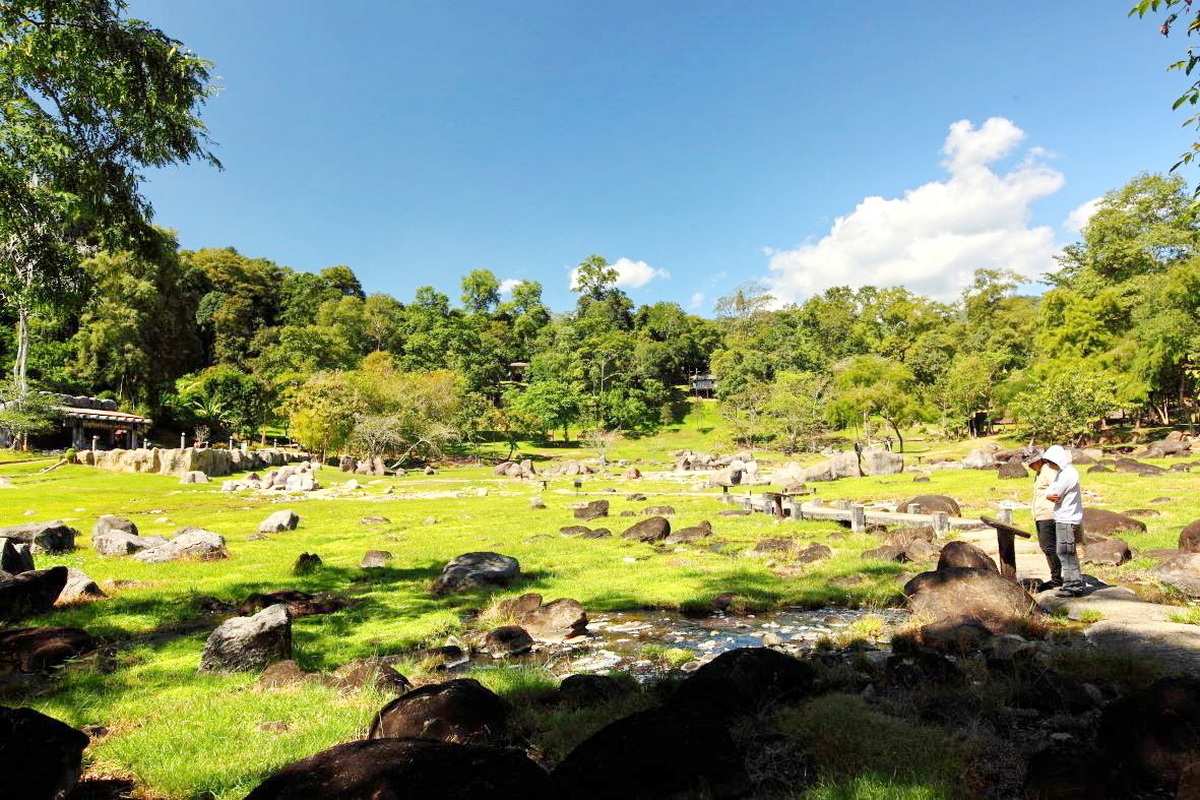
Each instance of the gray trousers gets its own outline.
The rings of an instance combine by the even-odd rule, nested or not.
[[[1080,526],[1076,524],[1055,522],[1056,537],[1058,545],[1058,557],[1061,563],[1062,571],[1063,588],[1070,590],[1082,590],[1084,586],[1081,574],[1078,557],[1075,551],[1076,534]],[[1070,547],[1063,547],[1065,543],[1070,543]],[[1070,553],[1065,553],[1063,549],[1069,549]]]

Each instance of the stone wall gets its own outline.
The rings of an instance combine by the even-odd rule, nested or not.
[[[201,471],[212,477],[284,465],[289,462],[302,460],[303,456],[294,452],[269,449],[254,450],[244,453],[237,449],[188,448],[180,449],[141,448],[133,450],[119,449],[101,451],[81,450],[77,453],[77,462],[112,471],[183,475],[191,471]]]

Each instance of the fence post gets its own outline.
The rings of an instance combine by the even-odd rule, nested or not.
[[[949,529],[949,516],[947,512],[943,511],[938,511],[933,514],[933,527],[936,534],[939,535],[945,534]]]
[[[865,506],[857,504],[851,506],[851,530],[855,532],[862,532],[866,530]]]

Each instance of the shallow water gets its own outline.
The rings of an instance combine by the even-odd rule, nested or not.
[[[640,678],[651,679],[671,670],[662,660],[648,657],[648,649],[677,648],[692,652],[693,658],[682,665],[681,671],[691,671],[727,651],[739,648],[764,646],[764,635],[773,646],[785,652],[801,654],[814,648],[821,639],[835,637],[856,621],[868,617],[883,619],[884,631],[878,639],[880,646],[886,646],[892,631],[908,619],[908,612],[900,609],[860,609],[826,608],[812,610],[792,609],[749,615],[719,615],[693,620],[674,612],[644,611],[601,613],[592,617],[588,625],[589,635],[559,644],[541,646],[540,651],[554,672],[603,673],[612,670],[627,671]]]

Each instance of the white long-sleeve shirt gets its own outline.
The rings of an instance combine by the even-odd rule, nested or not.
[[[1054,512],[1054,520],[1058,523],[1080,524],[1082,520],[1082,505],[1080,479],[1078,471],[1071,464],[1066,464],[1059,467],[1058,474],[1047,489],[1046,494],[1060,497],[1055,503]]]

